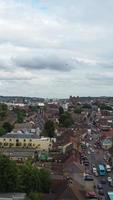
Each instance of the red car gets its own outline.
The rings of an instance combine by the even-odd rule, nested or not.
[[[91,192],[86,192],[86,198],[97,198],[97,196],[95,192],[93,191]]]

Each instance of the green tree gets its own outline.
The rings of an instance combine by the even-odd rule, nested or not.
[[[82,108],[80,107],[76,107],[74,110],[75,113],[80,114],[81,114],[82,110]]]
[[[25,192],[30,195],[31,193],[36,192],[48,192],[50,188],[50,181],[51,183],[49,172],[45,170],[40,170],[34,166],[33,166],[29,163],[30,164],[26,164],[22,166],[21,165],[20,172],[20,190]]]
[[[19,123],[23,123],[26,116],[26,110],[24,109],[16,108],[15,111],[17,115],[17,122]]]
[[[30,195],[30,199],[33,200],[42,200],[42,194],[38,193],[33,193]]]
[[[45,123],[44,130],[46,136],[51,138],[54,137],[55,128],[54,123],[53,121],[49,120]]]
[[[18,173],[18,169],[15,162],[13,161],[11,161],[8,159],[9,158],[3,155],[0,155],[0,192],[15,192],[17,188]]]
[[[66,112],[60,116],[59,120],[60,126],[65,127],[67,128],[72,126],[73,122],[73,120],[69,112]]]
[[[6,133],[9,132],[11,132],[13,128],[13,125],[8,122],[4,122],[3,127],[5,129]]]
[[[113,110],[112,107],[103,103],[103,104],[100,105],[100,109],[103,110]]]
[[[91,105],[86,103],[86,104],[83,105],[82,108],[87,109],[91,109],[92,108]]]
[[[8,108],[6,104],[1,104],[1,109],[2,111],[6,111],[7,113],[8,109]]]
[[[41,185],[40,185],[42,193],[43,192],[48,193],[50,189],[51,185],[51,180],[49,171],[48,171],[44,169],[40,169],[39,173],[39,177]]]
[[[4,135],[6,132],[6,130],[2,127],[0,127],[0,136]]]
[[[60,106],[59,109],[59,116],[63,114],[64,114],[64,110],[62,106]]]
[[[40,193],[31,193],[28,197],[28,194],[25,199],[26,200],[42,200],[42,194]]]

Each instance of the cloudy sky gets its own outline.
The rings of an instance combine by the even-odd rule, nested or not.
[[[18,95],[44,97],[68,97],[69,95],[90,96],[101,96],[105,95],[109,96],[113,96],[113,0],[0,0],[0,95]]]

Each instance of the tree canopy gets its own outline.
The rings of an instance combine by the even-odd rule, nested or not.
[[[29,163],[28,165],[28,163],[21,166],[17,166],[15,162],[11,160],[9,160],[9,158],[3,155],[0,155],[0,192],[24,192],[28,194],[40,192],[49,192],[50,187],[51,185],[51,181],[49,172],[44,169],[39,169],[31,164]],[[36,199],[34,198],[33,198],[34,200]]]
[[[63,114],[64,114],[64,110],[62,106],[60,106],[59,109],[59,116]]]
[[[67,128],[72,126],[73,122],[73,120],[70,113],[68,112],[64,112],[64,114],[60,115],[59,120],[59,122],[62,127],[66,127]]]
[[[4,122],[3,126],[1,126],[5,129],[6,133],[9,132],[11,132],[13,128],[13,125],[8,122]]]
[[[4,120],[4,119],[7,115],[8,109],[6,104],[1,103],[0,106],[0,120]]]
[[[51,138],[54,137],[55,129],[54,122],[50,120],[49,120],[45,123],[44,130],[46,136]]]
[[[5,156],[2,156],[1,154],[0,159],[0,192],[15,192],[17,188],[18,174],[18,169],[15,162],[10,160]]]
[[[113,108],[110,106],[103,103],[103,104],[100,105],[100,109],[103,110],[113,110]]]

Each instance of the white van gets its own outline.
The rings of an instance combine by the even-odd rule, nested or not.
[[[111,172],[111,168],[110,165],[106,165],[106,170],[107,172]]]

